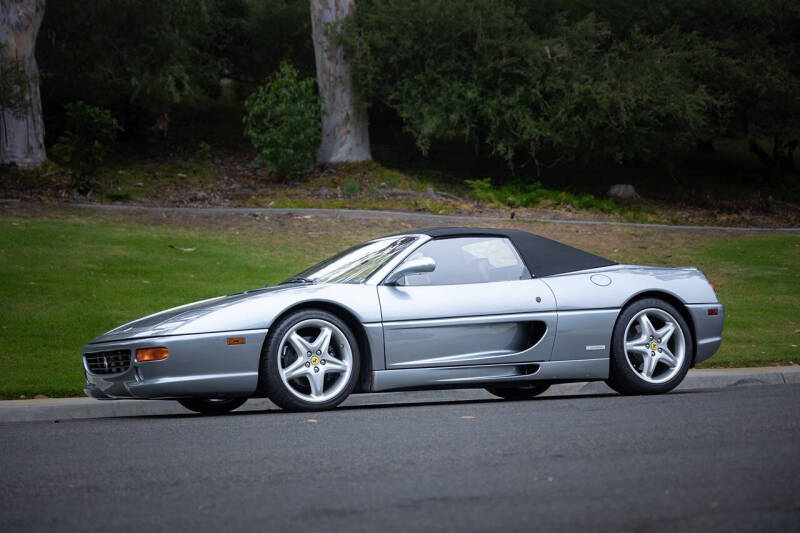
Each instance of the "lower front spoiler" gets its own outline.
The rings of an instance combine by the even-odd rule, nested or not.
[[[172,399],[186,397],[228,397],[253,395],[257,388],[261,350],[268,330],[254,330],[154,337],[87,345],[82,351],[82,355],[119,350],[130,350],[132,360],[128,369],[117,374],[94,374],[89,371],[84,358],[84,368],[86,379],[84,390],[87,396],[98,399]],[[168,358],[160,361],[136,362],[135,354],[138,348],[166,347],[169,351]],[[228,337],[245,338],[243,343],[227,344]]]
[[[89,381],[87,375],[87,381],[84,386],[84,392],[87,396],[95,399],[104,400],[110,400],[115,398],[104,393],[100,389],[96,384]]]

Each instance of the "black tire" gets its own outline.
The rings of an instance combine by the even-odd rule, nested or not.
[[[490,393],[501,398],[512,401],[521,401],[530,400],[540,395],[550,388],[550,384],[544,383],[531,383],[526,385],[506,386],[499,385],[485,388]]]
[[[320,411],[334,408],[344,401],[354,389],[358,382],[360,369],[360,355],[357,339],[346,323],[335,315],[329,312],[317,309],[306,309],[291,314],[287,316],[271,328],[268,339],[262,351],[260,371],[265,385],[265,391],[270,400],[281,408],[290,411]],[[338,328],[345,337],[350,347],[352,368],[344,386],[336,395],[324,401],[307,401],[295,395],[284,382],[281,376],[280,369],[281,362],[280,345],[285,335],[295,326],[304,321],[313,319],[326,321]]]
[[[181,405],[190,410],[205,415],[219,415],[228,413],[244,404],[248,398],[213,399],[197,398],[191,398],[187,399],[179,399],[178,401]]]
[[[683,380],[691,365],[694,357],[694,341],[691,330],[680,312],[672,304],[657,298],[646,298],[634,302],[627,306],[620,314],[615,325],[612,338],[609,378],[606,382],[613,390],[626,395],[645,395],[666,393],[673,389]],[[629,363],[625,350],[625,336],[628,326],[637,315],[648,309],[660,310],[669,314],[679,326],[684,339],[684,355],[680,365],[674,365],[677,369],[672,377],[661,383],[652,383],[647,381],[636,371],[632,367],[633,363]]]

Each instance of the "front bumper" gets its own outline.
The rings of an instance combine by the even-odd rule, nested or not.
[[[154,337],[89,344],[81,350],[86,380],[84,391],[88,396],[100,399],[138,398],[143,399],[171,399],[185,397],[225,397],[250,395],[256,392],[261,351],[268,329]],[[97,374],[90,371],[85,355],[117,350],[131,350],[131,363],[128,369],[115,374]],[[166,347],[169,351],[168,358],[160,361],[136,362],[135,355],[137,348]],[[229,345],[226,340],[230,337],[245,338],[245,343]]]

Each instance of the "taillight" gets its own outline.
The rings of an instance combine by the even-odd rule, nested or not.
[[[715,316],[719,315],[719,309],[717,308],[708,308],[707,311],[707,315],[710,316]]]

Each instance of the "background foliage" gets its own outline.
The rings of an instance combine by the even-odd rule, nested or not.
[[[385,105],[396,112],[423,152],[433,141],[457,137],[512,164],[532,161],[547,164],[604,159],[620,162],[677,161],[699,143],[722,135],[743,135],[752,140],[768,137],[779,144],[794,136],[800,114],[798,42],[800,15],[796,2],[748,0],[741,2],[707,1],[633,2],[618,0],[600,3],[564,0],[546,2],[474,0],[363,0],[343,35],[366,105]]]
[[[292,60],[306,72],[313,68],[313,49],[310,40],[310,20],[307,3],[285,0],[84,0],[79,7],[67,0],[52,0],[48,2],[37,48],[41,69],[47,76],[42,89],[48,124],[60,135],[63,105],[79,99],[113,111],[130,134],[149,135],[153,120],[178,105],[203,96],[218,97],[220,77],[229,77],[251,82],[262,80],[277,68],[282,59]]]
[[[790,0],[608,0],[600,3],[581,0],[358,0],[355,16],[346,24],[342,36],[363,102],[370,109],[372,135],[403,145],[407,137],[424,156],[437,146],[456,146],[461,153],[503,163],[510,172],[534,181],[548,168],[609,162],[631,166],[653,163],[672,170],[700,147],[713,148],[721,139],[735,141],[775,177],[793,172],[800,125],[800,4]],[[78,6],[66,0],[50,0],[37,47],[49,145],[59,138],[66,128],[65,104],[79,100],[110,111],[125,129],[126,140],[168,136],[169,121],[180,117],[205,117],[206,108],[220,97],[222,79],[233,80],[233,104],[224,109],[240,124],[246,97],[284,61],[293,65],[303,78],[315,74],[308,2],[274,0],[85,0]]]

